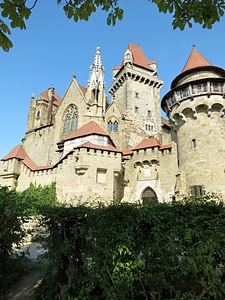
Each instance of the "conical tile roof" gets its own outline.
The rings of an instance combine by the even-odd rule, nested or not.
[[[182,71],[182,73],[189,70],[199,67],[209,66],[213,66],[212,65],[199,51],[195,48],[194,47],[190,55],[189,56],[187,61]]]

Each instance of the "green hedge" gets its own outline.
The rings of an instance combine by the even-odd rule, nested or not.
[[[45,276],[38,290],[37,299],[49,300],[58,299],[66,300],[85,299],[95,300],[134,299],[158,299],[177,299],[181,300],[204,299],[225,300],[225,209],[223,203],[206,198],[187,200],[179,202],[156,204],[148,206],[129,204],[112,205],[107,207],[93,208],[83,206],[48,208],[43,209],[44,223],[48,228],[50,233],[43,243],[48,250],[45,257],[47,266]]]

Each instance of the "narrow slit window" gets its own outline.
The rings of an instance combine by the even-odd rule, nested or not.
[[[192,139],[192,147],[195,148],[197,147],[197,144],[196,139]]]

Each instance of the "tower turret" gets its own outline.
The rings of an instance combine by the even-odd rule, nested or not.
[[[201,196],[204,191],[221,192],[225,199],[225,187],[224,183],[225,177],[225,152],[224,148],[225,142],[225,120],[224,116],[225,110],[225,70],[219,67],[214,66],[194,47],[182,71],[171,83],[171,90],[162,98],[162,108],[167,114],[177,137],[178,157],[179,169],[177,175],[176,193],[181,195],[188,194],[195,196]]]
[[[113,73],[114,81],[109,88],[109,92],[112,97],[114,102],[123,116],[123,120],[127,121],[126,128],[126,134],[123,138],[127,147],[134,147],[140,140],[140,135],[144,138],[151,136],[157,137],[161,141],[161,125],[160,102],[160,90],[163,85],[163,81],[158,78],[157,73],[157,65],[156,61],[149,61],[142,50],[140,46],[129,42],[128,48],[125,51],[121,65],[119,67],[115,67]]]

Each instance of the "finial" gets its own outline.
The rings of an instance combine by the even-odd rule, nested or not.
[[[196,47],[195,43],[192,44],[192,49],[195,49]]]

